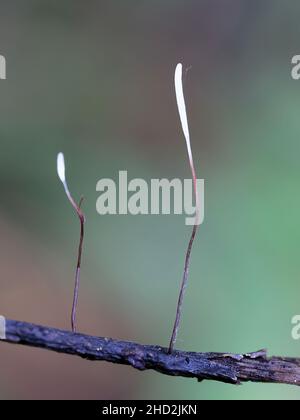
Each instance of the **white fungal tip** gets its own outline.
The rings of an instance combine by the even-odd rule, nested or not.
[[[63,184],[66,182],[65,175],[65,164],[64,155],[63,153],[59,153],[57,156],[57,172],[60,179]]]
[[[182,79],[182,64],[178,63],[175,70],[175,75],[174,79],[175,85],[175,90],[178,110],[183,131],[186,142],[189,158],[192,165],[192,157],[192,153],[191,149],[190,138],[186,108],[183,90]]]
[[[176,71],[179,75],[180,78],[182,74],[182,63],[178,63],[176,66],[175,73]]]

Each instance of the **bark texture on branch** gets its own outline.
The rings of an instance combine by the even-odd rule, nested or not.
[[[247,354],[205,353],[188,352],[176,350],[169,355],[168,349],[159,346],[145,345],[132,342],[121,341],[109,338],[96,337],[18,321],[5,320],[5,337],[2,341],[45,349],[65,354],[76,355],[89,360],[104,361],[121,364],[129,365],[139,370],[151,369],[166,375],[195,378],[199,381],[206,380],[212,380],[234,384],[245,382],[282,383],[300,386],[300,359],[277,357],[268,358],[265,350]]]

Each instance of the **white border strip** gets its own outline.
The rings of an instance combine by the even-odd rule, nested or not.
[[[6,322],[5,317],[1,316],[0,317],[0,338],[1,340],[5,340],[6,338]]]

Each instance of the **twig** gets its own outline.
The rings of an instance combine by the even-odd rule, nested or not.
[[[265,350],[253,353],[245,354],[205,353],[187,352],[174,350],[170,355],[168,349],[157,346],[144,345],[136,343],[116,340],[109,338],[103,338],[85,335],[27,323],[19,321],[5,320],[5,332],[2,336],[6,342],[41,348],[61,353],[80,356],[85,359],[104,361],[120,364],[130,365],[139,370],[151,369],[165,375],[195,378],[199,381],[206,380],[213,380],[233,384],[244,382],[280,383],[300,386],[300,359],[280,357],[268,358]]]

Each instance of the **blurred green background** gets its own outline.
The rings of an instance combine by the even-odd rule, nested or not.
[[[7,59],[7,81],[0,81],[0,270],[0,313],[11,318],[68,329],[78,237],[78,221],[65,197],[56,174],[56,154],[62,150],[66,155],[69,185],[76,198],[83,194],[87,225],[78,316],[79,330],[86,333],[167,346],[170,337],[190,227],[184,225],[184,216],[100,216],[96,213],[96,182],[101,178],[118,178],[118,170],[127,170],[130,178],[190,178],[184,140],[180,128],[173,87],[173,71],[178,60],[191,67],[184,81],[194,156],[199,178],[205,178],[205,219],[194,247],[190,276],[177,348],[199,351],[247,352],[266,347],[272,355],[300,356],[300,343],[291,339],[291,317],[300,313],[300,196],[299,191],[300,119],[300,83],[291,79],[291,57],[300,53],[299,2],[274,0],[166,0],[94,1],[22,0],[1,2],[0,27],[0,51]],[[171,378],[151,372],[140,373],[129,367],[89,362],[75,358],[7,344],[0,344],[0,398],[182,399],[299,399],[300,391],[293,387],[256,384],[247,384],[240,387],[180,378]]]

